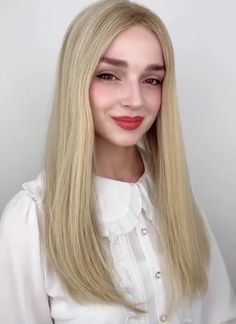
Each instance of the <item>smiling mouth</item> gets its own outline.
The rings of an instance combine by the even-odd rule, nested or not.
[[[128,116],[123,116],[119,117],[112,117],[112,118],[116,123],[118,126],[126,130],[133,130],[138,128],[141,124],[144,118],[145,117],[139,116],[132,117]]]

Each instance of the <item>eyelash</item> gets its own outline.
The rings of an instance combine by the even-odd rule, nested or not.
[[[103,76],[107,76],[116,78],[113,74],[109,73],[100,73],[102,74],[98,74],[97,77],[103,80],[111,81],[109,80],[114,81],[110,78],[103,78]]]
[[[100,79],[107,81],[112,81],[115,79],[112,79],[113,77],[116,78],[113,74],[109,73],[100,73],[102,74],[98,74],[97,77]],[[161,84],[162,82],[158,79],[153,78],[149,78],[145,80],[150,80],[154,81],[155,84],[151,83],[148,82],[148,84],[152,85],[153,86],[157,86]],[[106,76],[105,78],[103,77]]]

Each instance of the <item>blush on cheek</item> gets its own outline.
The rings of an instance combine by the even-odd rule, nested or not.
[[[90,87],[89,92],[90,100],[91,100],[96,97],[97,89],[97,88],[94,82],[93,81]]]
[[[119,97],[119,95],[120,91],[115,86],[106,84],[100,81],[93,81],[91,85],[89,93],[90,97],[90,101],[92,105],[99,106],[107,106],[116,102]]]
[[[149,96],[148,101],[149,108],[150,107],[152,107],[152,110],[158,112],[160,109],[162,101],[161,94],[162,93],[157,93],[159,94],[154,94],[153,96]]]
[[[94,81],[95,82],[92,82],[89,93],[90,93],[90,99],[94,101],[101,100],[106,97],[107,97],[108,91],[107,87],[104,85],[98,82]],[[110,90],[109,93],[110,95]]]

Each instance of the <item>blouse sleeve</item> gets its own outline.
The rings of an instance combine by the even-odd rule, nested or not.
[[[52,324],[48,299],[44,286],[44,281],[43,270],[41,261],[40,242],[39,229],[35,201],[30,197],[26,191],[20,191],[8,204],[4,210],[0,220],[0,314],[0,323],[15,324],[24,324],[28,323],[33,324]]]
[[[208,279],[208,291],[206,295],[204,300],[203,313],[203,318],[201,322],[211,324],[236,324],[236,300],[234,292],[231,286],[229,278],[225,264],[221,253],[215,238],[210,229],[208,227],[211,253],[211,257],[209,266]]]

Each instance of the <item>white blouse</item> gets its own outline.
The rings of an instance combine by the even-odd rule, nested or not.
[[[147,314],[137,314],[119,305],[102,305],[80,304],[73,300],[61,284],[55,272],[48,264],[41,246],[40,232],[42,215],[42,194],[43,190],[41,175],[34,181],[23,184],[23,189],[7,205],[1,218],[0,227],[0,323],[7,324],[141,324],[154,324],[158,323],[181,324],[187,323],[198,324],[211,324],[236,323],[236,304],[235,297],[231,288],[225,265],[213,235],[209,233],[211,248],[211,258],[209,270],[209,287],[208,292],[204,297],[196,299],[188,308],[182,309],[171,318],[166,312],[165,305],[165,294],[162,279],[164,275],[160,267],[160,261],[164,253],[158,246],[158,229],[153,216],[153,208],[149,198],[147,185],[150,180],[149,175],[145,173],[136,183],[128,183],[95,176],[95,185],[97,194],[99,210],[99,218],[106,247],[117,274],[117,279],[123,289],[126,298],[135,303],[139,302],[143,303]]]

